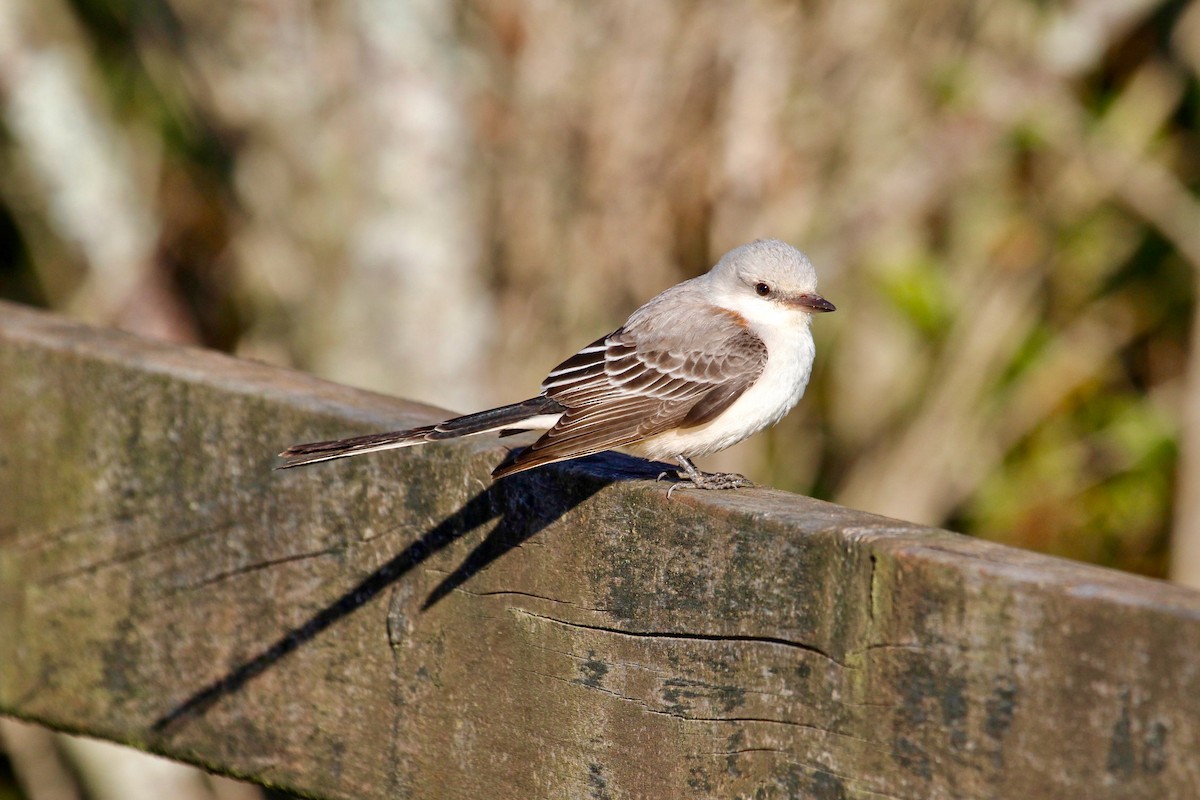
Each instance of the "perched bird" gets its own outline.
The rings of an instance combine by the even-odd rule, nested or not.
[[[778,240],[758,240],[727,252],[709,272],[663,291],[634,312],[620,328],[586,346],[553,369],[542,384],[540,394],[528,400],[412,429],[293,446],[281,453],[281,469],[372,452],[491,432],[546,431],[532,446],[514,452],[491,473],[496,479],[535,467],[616,448],[626,449],[656,459],[674,458],[682,467],[679,486],[721,490],[750,484],[743,476],[732,473],[704,473],[697,469],[691,458],[720,451],[778,422],[800,400],[810,376],[815,352],[810,326],[813,313],[835,311],[835,306],[817,293],[817,275],[806,255]]]

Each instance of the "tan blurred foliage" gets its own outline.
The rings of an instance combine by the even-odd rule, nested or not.
[[[817,320],[818,366],[808,398],[779,428],[713,459],[705,466],[742,469],[760,480],[871,510],[1153,574],[1163,574],[1182,419],[1193,284],[1200,257],[1197,3],[1102,0],[1071,2],[572,3],[530,0],[200,3],[195,0],[0,0],[0,77],[5,132],[0,194],[13,236],[5,292],[155,335],[196,341],[458,409],[525,397],[559,358],[615,325],[653,292],[705,269],[727,248],[762,235],[783,238],[809,251],[839,312]]]
[[[784,238],[810,253],[839,312],[817,320],[818,364],[808,398],[780,426],[706,463],[873,511],[1151,574],[1165,575],[1173,512],[1177,576],[1200,586],[1200,400],[1200,362],[1188,369],[1200,232],[1200,3],[1145,0],[820,2],[557,2],[550,0],[294,2],[282,0],[0,0],[0,294],[159,337],[206,344],[458,409],[527,397],[551,365],[616,324],[656,290],[708,268],[725,249],[759,236]]]

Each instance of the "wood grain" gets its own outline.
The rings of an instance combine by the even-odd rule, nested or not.
[[[88,328],[6,304],[0,307],[0,712],[126,743],[262,783],[329,798],[738,797],[888,798],[1189,797],[1200,787],[1200,594],[1167,584],[1026,553],[766,489],[666,495],[652,465],[614,454],[536,470],[489,485],[487,473],[505,452],[493,440],[429,446],[285,472],[272,471],[273,455],[288,444],[436,420],[435,410],[318,381],[302,374]]]

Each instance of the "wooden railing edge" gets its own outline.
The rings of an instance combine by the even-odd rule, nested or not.
[[[0,653],[0,712],[133,744],[222,771],[322,796],[704,796],[768,791],[828,796],[958,797],[990,793],[1026,796],[1177,796],[1200,783],[1200,689],[1194,655],[1200,645],[1200,593],[1161,582],[1003,547],[767,489],[666,495],[652,467],[618,455],[548,468],[489,487],[485,475],[501,450],[480,440],[292,474],[272,472],[272,454],[289,441],[430,419],[434,410],[205,351],[161,345],[2,303],[0,326],[0,422],[12,435],[1,461],[0,526]]]

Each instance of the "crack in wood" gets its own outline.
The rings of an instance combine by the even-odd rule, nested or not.
[[[869,644],[858,650],[854,651],[855,654],[861,654],[876,650],[890,650],[923,651],[931,651],[938,648],[916,643],[892,643],[882,642],[878,643]]]
[[[600,607],[585,606],[566,600],[558,599],[530,592],[515,590],[472,591],[458,586],[455,591],[476,597],[499,597],[508,596],[523,597],[540,600],[556,604],[564,605],[586,611],[601,613],[611,613],[612,609]]]
[[[154,542],[148,546],[117,554],[101,560],[81,565],[48,576],[38,581],[41,586],[53,586],[75,578],[88,576],[109,568],[127,566],[160,551],[173,548],[190,541],[210,535],[219,534],[231,529],[237,525],[237,520],[228,520],[213,526],[188,531],[181,535]]]
[[[876,615],[876,606],[878,601],[877,584],[878,576],[877,578],[878,556],[872,552],[869,557],[870,566],[869,581],[869,589],[868,618],[873,628],[875,623]]]
[[[779,725],[847,739],[866,745],[881,752],[892,753],[889,747],[873,740],[814,724],[791,720],[766,717],[742,716],[699,716],[687,714],[675,709],[661,709],[652,707],[648,699],[629,696],[598,684],[573,680],[532,669],[517,668],[519,671],[557,681],[571,686],[594,690],[618,700],[633,703],[649,713],[692,723],[745,724]]]
[[[166,597],[208,587],[232,578],[257,572],[285,564],[297,562],[332,555],[344,549],[341,545],[313,551],[288,555],[244,565],[217,573],[195,582],[174,587],[163,593]]]
[[[786,726],[832,736],[844,738],[864,744],[884,752],[890,752],[890,749],[872,740],[817,725],[790,720],[761,717],[740,716],[734,717],[704,717],[688,715],[669,710],[646,709],[652,713],[674,717],[689,722],[732,724],[748,723]]]
[[[696,753],[695,756],[712,756],[723,757],[754,753],[764,753],[791,754],[791,751],[776,748],[762,747],[751,747],[732,750],[704,752]]]
[[[835,658],[816,646],[780,637],[776,637],[730,634],[708,634],[678,631],[636,631],[612,627],[566,621],[532,612],[525,609],[513,608],[514,612],[537,618],[564,626],[637,638],[758,644],[786,647],[817,655],[842,669],[857,669]]]

